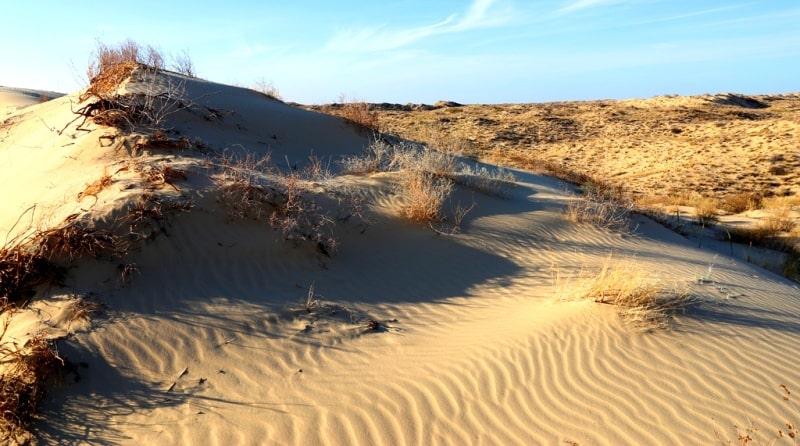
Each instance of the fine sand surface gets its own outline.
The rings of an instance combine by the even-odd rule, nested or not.
[[[193,209],[166,217],[163,226],[124,258],[86,260],[71,269],[64,289],[42,290],[30,310],[15,315],[7,343],[40,330],[65,337],[58,350],[78,367],[73,380],[50,393],[34,431],[41,444],[576,444],[580,445],[711,444],[734,439],[753,424],[766,439],[800,418],[780,385],[799,392],[800,288],[789,280],[709,250],[642,218],[634,235],[625,235],[565,220],[562,210],[573,197],[561,181],[516,170],[517,186],[503,199],[458,186],[451,201],[477,205],[462,221],[460,234],[440,235],[426,225],[402,219],[403,199],[393,186],[400,174],[342,175],[331,161],[332,176],[311,185],[323,195],[342,189],[362,190],[371,225],[352,219],[336,223],[339,252],[330,258],[307,243],[286,241],[262,222],[231,218],[213,177],[220,154],[269,154],[278,163],[302,170],[312,154],[325,161],[360,152],[370,143],[366,135],[338,118],[299,109],[247,90],[160,72],[155,78],[159,86],[178,86],[193,106],[169,115],[167,126],[199,143],[184,149],[134,148],[110,128],[90,123],[77,130],[70,109],[78,93],[16,110],[0,126],[0,234],[12,238],[31,228],[54,226],[69,217],[111,228],[143,193],[192,201]],[[689,286],[697,302],[672,320],[669,328],[650,329],[625,323],[611,305],[568,299],[580,273],[609,256],[633,260],[656,276]],[[143,164],[183,169],[187,178],[155,189],[132,171],[131,159]],[[89,323],[68,317],[71,294],[103,305]],[[91,196],[81,192],[106,173],[114,182]],[[146,76],[124,87],[133,92],[153,84]],[[123,278],[119,270],[135,264],[131,277]]]

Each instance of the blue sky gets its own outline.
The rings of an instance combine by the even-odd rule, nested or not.
[[[719,0],[488,0],[454,1],[407,0],[357,1],[157,1],[115,2],[89,0],[72,2],[7,2],[0,17],[0,85],[72,92],[85,84],[84,71],[98,40],[111,44],[130,38],[173,55],[185,51],[191,56],[199,76],[212,81],[250,86],[259,81],[271,82],[286,100],[312,104],[334,101],[341,95],[373,102],[433,102],[444,99],[465,103],[533,102],[734,92],[752,94],[800,91],[800,2],[795,0],[755,1]]]

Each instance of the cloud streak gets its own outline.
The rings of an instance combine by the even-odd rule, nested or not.
[[[604,6],[609,6],[625,2],[627,0],[573,0],[567,5],[557,10],[556,15],[564,15],[586,9]]]
[[[453,14],[441,21],[430,25],[401,29],[387,29],[383,27],[377,27],[343,31],[337,34],[325,45],[324,50],[339,52],[374,52],[398,49],[433,36],[471,31],[477,29],[499,26],[508,23],[511,19],[510,10],[495,8],[497,0],[475,0],[464,14]]]

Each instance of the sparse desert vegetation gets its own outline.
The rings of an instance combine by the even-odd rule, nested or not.
[[[377,126],[353,125],[248,91],[164,70],[164,57],[154,48],[127,42],[100,50],[88,89],[9,115],[0,132],[0,168],[7,179],[0,224],[7,234],[0,252],[0,294],[6,309],[0,339],[3,427],[0,438],[35,436],[43,443],[198,443],[214,437],[227,442],[447,443],[554,444],[703,444],[713,441],[714,420],[728,427],[751,415],[778,427],[784,415],[771,401],[774,383],[800,380],[787,354],[798,344],[796,284],[734,258],[732,241],[773,247],[797,266],[797,253],[786,248],[798,235],[791,152],[760,157],[758,173],[777,183],[774,190],[703,190],[679,187],[682,180],[707,181],[680,162],[700,156],[709,175],[736,170],[722,157],[707,156],[699,134],[747,120],[754,136],[774,131],[763,122],[781,125],[779,99],[724,96],[588,103],[470,106],[444,102],[430,106],[361,104],[353,111],[379,117]],[[24,433],[43,391],[66,371],[69,383],[47,399],[35,431]],[[414,141],[383,133],[394,112],[418,116],[404,128]],[[509,166],[523,166],[573,182],[577,188],[545,176],[484,163],[495,156]],[[634,212],[648,213],[694,238],[687,240],[638,215]],[[547,265],[552,267],[561,300],[554,300]],[[737,429],[738,441],[757,441],[751,430]],[[669,175],[670,187],[657,185],[661,174]],[[785,126],[780,137],[790,138],[795,127]],[[761,146],[741,138],[753,154]],[[730,138],[727,155],[740,155]],[[707,237],[727,234],[711,247]],[[778,435],[797,435],[792,424]],[[481,143],[481,131],[495,138]]]
[[[574,220],[594,215],[602,221],[608,219],[599,215],[619,215],[609,211],[626,209],[644,213],[666,223],[678,205],[692,208],[692,218],[700,227],[716,227],[719,240],[727,240],[728,216],[761,209],[784,214],[782,237],[770,237],[770,244],[780,240],[780,250],[788,253],[782,269],[790,277],[800,277],[792,260],[800,249],[797,234],[791,231],[800,219],[800,174],[800,130],[795,124],[800,117],[800,96],[793,94],[746,97],[734,93],[691,97],[670,96],[616,101],[559,102],[538,104],[466,105],[443,102],[432,105],[372,104],[380,117],[383,130],[446,151],[451,147],[484,161],[539,171],[578,185],[597,184],[601,193],[591,192],[587,203],[574,202],[567,215]],[[778,222],[764,223],[753,220],[749,228],[736,228],[732,231],[764,231],[755,227]],[[324,105],[309,108],[339,115],[337,108]],[[607,198],[618,205],[602,204]]]

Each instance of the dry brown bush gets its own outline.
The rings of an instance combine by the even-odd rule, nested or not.
[[[369,103],[357,100],[348,100],[342,95],[339,101],[339,115],[363,129],[376,132],[380,132],[380,120],[379,113],[373,109]]]
[[[97,180],[91,184],[87,186],[84,190],[77,195],[77,199],[80,200],[87,196],[92,196],[96,197],[98,194],[109,186],[115,182],[109,174],[108,174],[107,170],[104,170],[103,175]]]
[[[616,231],[625,232],[630,231],[630,216],[634,209],[634,205],[632,201],[626,202],[615,200],[602,200],[594,198],[590,196],[586,196],[571,200],[568,204],[565,210],[565,215],[568,220],[573,222],[586,223]]]
[[[687,287],[680,284],[668,282],[657,277],[634,260],[616,260],[609,254],[598,269],[582,271],[578,278],[578,285],[572,285],[567,297],[574,299],[590,299],[600,303],[607,303],[617,306],[620,314],[627,322],[631,322],[644,328],[653,327],[665,327],[674,314],[684,311],[694,300]]]
[[[34,421],[38,408],[47,388],[60,380],[66,362],[59,357],[53,343],[40,335],[31,338],[21,346],[14,342],[6,342],[4,338],[11,318],[9,313],[0,329],[0,389],[0,440],[5,444],[28,444],[33,441],[31,434],[27,431],[28,426]]]
[[[404,211],[406,218],[413,221],[426,222],[441,220],[442,205],[449,196],[453,185],[451,181],[421,170],[406,170],[401,178],[400,189],[406,201]]]
[[[762,206],[763,198],[760,194],[751,192],[741,192],[728,195],[722,200],[720,207],[723,211],[734,214],[742,213],[743,212],[760,208]]]
[[[269,155],[259,160],[248,154],[245,158],[229,157],[223,158],[220,164],[219,187],[219,201],[227,207],[229,219],[250,219],[268,223],[272,229],[281,234],[285,240],[312,242],[323,255],[332,256],[337,251],[338,243],[333,234],[336,219],[332,216],[335,211],[320,205],[317,199],[325,199],[312,190],[312,180],[318,180],[328,176],[320,160],[312,156],[307,167],[299,171],[283,172],[271,163]]]
[[[87,104],[73,112],[78,116],[61,130],[61,134],[70,125],[82,117],[83,121],[77,126],[81,129],[87,119],[92,119],[96,124],[116,127],[125,130],[132,130],[138,126],[157,128],[163,125],[165,118],[182,106],[187,106],[183,102],[184,91],[182,85],[159,86],[152,75],[156,72],[164,69],[164,58],[161,52],[152,46],[143,47],[130,39],[115,46],[100,43],[87,70],[89,85],[81,95],[79,101]],[[120,87],[137,72],[142,72],[143,86],[138,86],[138,91],[132,93],[120,94]]]
[[[715,197],[709,196],[705,196],[698,200],[695,205],[695,216],[698,224],[704,227],[713,227],[719,220],[719,202]]]

